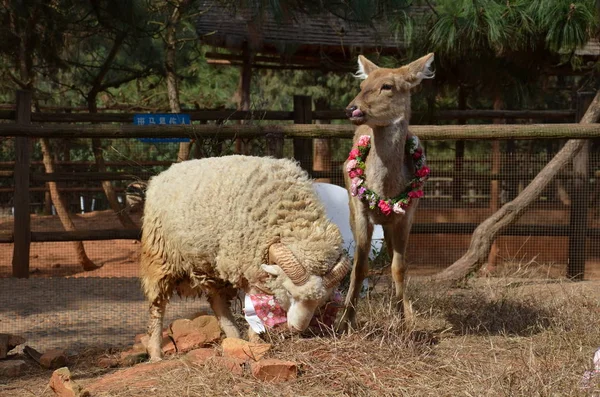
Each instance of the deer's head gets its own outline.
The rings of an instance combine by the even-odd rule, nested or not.
[[[397,69],[381,68],[360,54],[358,61],[358,70],[355,76],[363,79],[360,92],[349,105],[346,110],[347,115],[353,123],[357,125],[366,124],[370,126],[386,126],[400,120],[408,118],[410,111],[410,90],[417,85],[424,79],[432,79],[435,73],[430,70],[435,55],[431,53]]]

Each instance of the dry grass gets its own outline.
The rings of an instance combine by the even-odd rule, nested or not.
[[[377,288],[362,302],[359,313],[362,323],[359,329],[349,335],[340,336],[331,334],[319,337],[282,339],[274,336],[271,357],[296,361],[300,367],[300,375],[296,381],[276,384],[258,382],[248,371],[240,377],[210,366],[183,366],[165,371],[152,391],[124,391],[110,396],[456,396],[577,396],[592,395],[593,391],[581,389],[580,382],[584,371],[591,368],[591,357],[600,344],[600,282],[572,283],[553,279],[525,278],[518,272],[498,277],[472,280],[461,289],[429,285],[421,281],[411,281],[409,285],[414,320],[409,329],[399,322],[392,309],[387,288]],[[29,387],[30,392],[17,393],[13,387],[7,395],[52,395],[43,387],[50,375],[47,371],[38,381],[38,387]],[[85,383],[85,379],[100,374],[88,364],[82,363],[72,371]],[[37,378],[32,373],[29,385],[35,384]]]

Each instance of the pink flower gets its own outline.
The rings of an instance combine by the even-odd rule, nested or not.
[[[413,159],[417,160],[421,158],[422,156],[422,151],[421,149],[417,149],[413,154]]]
[[[352,197],[357,195],[357,190],[360,185],[362,182],[363,181],[359,178],[357,177],[352,179],[351,190]]]
[[[429,167],[425,166],[415,172],[415,175],[420,178],[421,178],[425,177],[429,175],[430,171]]]
[[[358,157],[360,153],[358,149],[356,148],[355,148],[350,151],[348,159],[351,160],[352,160],[356,159],[357,155]]]
[[[392,212],[392,208],[390,207],[389,203],[383,200],[380,200],[378,204],[378,206],[381,211],[384,215],[388,215]]]
[[[349,177],[353,179],[362,175],[363,175],[364,171],[360,168],[355,168],[348,172]]]
[[[359,199],[363,199],[365,193],[367,189],[363,186],[362,186],[358,188],[357,195]]]
[[[354,159],[350,160],[349,160],[346,166],[347,173],[348,172],[349,172],[354,168],[356,167],[357,163],[358,162]]]
[[[398,202],[393,205],[393,212],[397,214],[404,214],[405,212],[404,208],[402,206],[401,202]]]
[[[421,190],[415,190],[408,192],[408,196],[411,198],[419,198],[423,197],[423,191]]]
[[[369,142],[370,144],[370,138],[372,138],[368,135],[363,135],[359,138],[358,142],[358,146],[368,146]]]

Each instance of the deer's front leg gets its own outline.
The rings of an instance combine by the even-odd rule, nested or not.
[[[371,247],[371,240],[373,231],[373,227],[364,211],[355,211],[351,203],[351,217],[350,221],[356,246],[353,262],[353,268],[351,274],[349,290],[346,297],[344,311],[341,319],[337,327],[337,332],[346,332],[350,328],[356,328],[356,308],[363,281],[367,277],[369,268],[368,262],[368,258]]]
[[[391,266],[392,277],[395,285],[395,306],[403,320],[410,314],[410,306],[406,296],[405,285],[405,277],[407,268],[406,255],[406,250],[416,203],[414,203],[410,211],[403,215],[399,222],[392,225],[384,226],[385,239],[386,243],[392,246],[387,248],[391,254],[392,261]]]

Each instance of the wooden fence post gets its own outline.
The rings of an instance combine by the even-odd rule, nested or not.
[[[300,164],[302,168],[310,173],[312,172],[313,159],[312,146],[312,139],[308,138],[293,138],[293,151],[294,157]],[[310,96],[294,95],[293,99],[294,107],[293,113],[294,115],[294,124],[312,124],[312,99]]]
[[[266,141],[266,154],[275,158],[283,158],[284,135],[280,133],[269,133],[265,135]]]
[[[29,192],[30,170],[30,138],[18,135],[15,139],[14,198],[14,216],[13,235],[14,243],[13,247],[12,270],[13,277],[24,278],[29,278],[30,243],[31,239],[30,220],[30,199]],[[19,90],[16,95],[16,123],[20,125],[30,124],[31,120],[31,108],[32,92]]]
[[[570,279],[577,280],[583,280],[585,272],[587,232],[588,228],[589,184],[589,159],[590,143],[587,139],[581,151],[573,160],[573,187],[571,195],[571,200],[569,234],[569,257],[568,262],[567,275]],[[577,96],[577,117],[579,121],[582,118],[595,96],[595,92],[580,92]]]
[[[323,172],[329,173],[333,170],[332,163],[331,138],[314,138],[313,157],[313,170]],[[315,110],[330,110],[329,101],[325,98],[320,98],[315,101]],[[326,176],[328,177],[316,178],[317,182],[331,183],[331,176]],[[330,120],[317,120],[316,124],[330,124]]]

